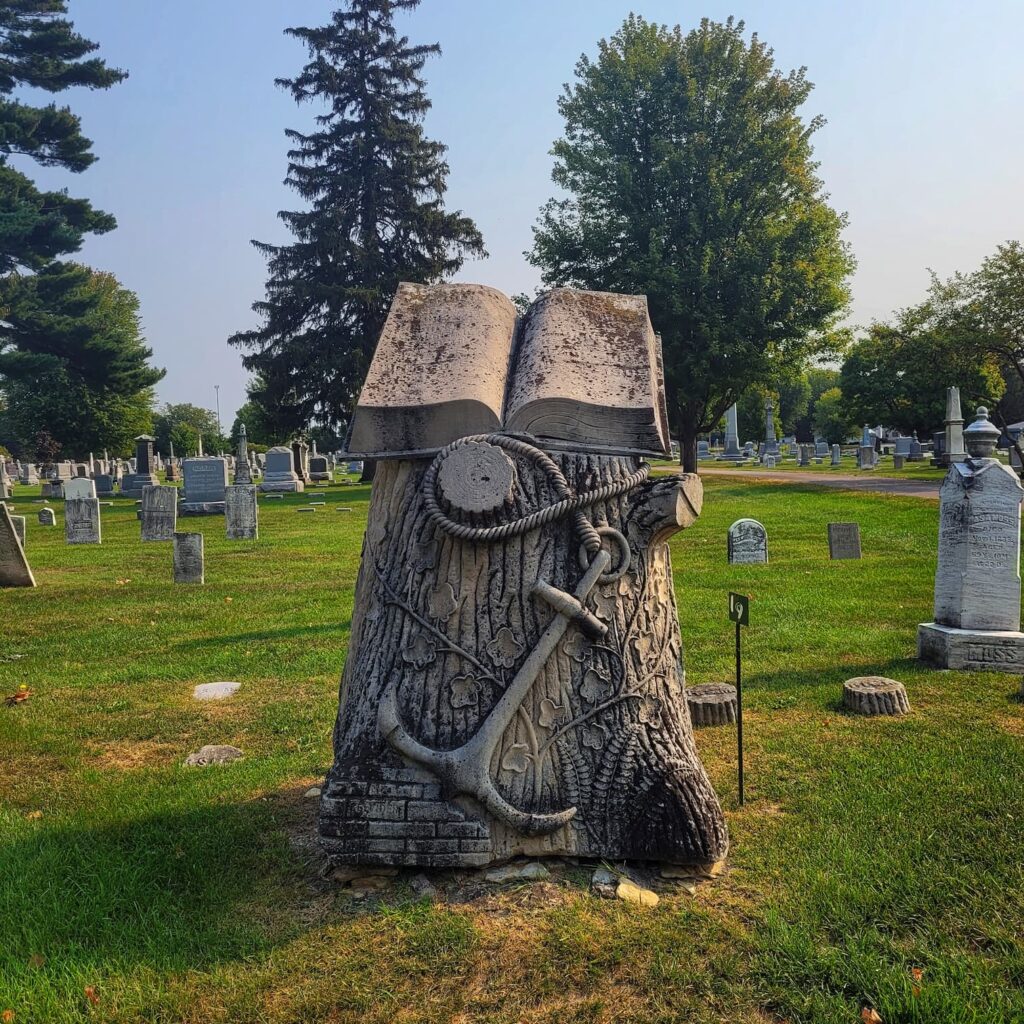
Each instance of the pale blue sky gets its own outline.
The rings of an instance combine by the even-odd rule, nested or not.
[[[491,258],[467,264],[460,276],[511,292],[534,289],[538,277],[523,258],[539,206],[551,194],[549,146],[561,131],[555,100],[579,56],[617,28],[631,9],[650,19],[691,28],[704,15],[720,20],[734,13],[774,48],[781,68],[806,65],[815,89],[805,111],[829,119],[815,141],[822,174],[836,206],[851,217],[847,235],[860,264],[854,283],[854,321],[865,324],[923,296],[929,265],[942,274],[971,269],[1002,240],[1024,237],[1024,2],[1020,0],[861,0],[764,0],[681,2],[662,0],[427,0],[402,24],[415,42],[439,41],[444,53],[426,68],[432,109],[427,131],[450,146],[449,205],[476,218]],[[130,70],[129,80],[106,93],[68,92],[100,159],[86,174],[37,173],[48,186],[65,186],[118,216],[119,230],[86,243],[81,259],[114,273],[140,296],[146,335],[167,375],[158,389],[160,399],[214,406],[214,384],[221,384],[221,414],[226,427],[244,397],[245,373],[226,336],[256,322],[249,305],[264,292],[265,266],[248,239],[285,240],[276,210],[295,207],[295,198],[285,187],[285,126],[304,127],[312,114],[273,86],[274,76],[293,74],[305,60],[302,46],[281,34],[288,24],[322,24],[335,4],[323,0],[70,0],[71,17],[111,63]]]

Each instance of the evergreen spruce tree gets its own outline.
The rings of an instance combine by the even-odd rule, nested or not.
[[[444,145],[426,138],[420,124],[430,105],[420,73],[428,57],[440,52],[438,45],[413,45],[395,33],[394,14],[415,8],[420,0],[348,0],[323,28],[289,28],[288,33],[306,44],[310,59],[297,77],[277,80],[298,102],[317,101],[327,104],[310,134],[287,131],[291,144],[286,182],[309,204],[305,211],[279,213],[297,240],[284,246],[253,242],[269,261],[265,299],[254,304],[263,326],[233,335],[228,342],[248,351],[243,364],[257,375],[259,390],[250,395],[278,422],[299,430],[314,421],[329,427],[344,422],[357,395],[398,282],[435,282],[459,270],[467,254],[484,255],[482,239],[472,220],[457,212],[446,212],[443,203],[448,171]]]
[[[88,201],[70,197],[64,192],[41,192],[28,176],[10,165],[11,156],[26,156],[45,166],[58,166],[78,174],[95,162],[90,140],[82,134],[79,118],[66,107],[29,105],[11,96],[20,86],[55,93],[77,86],[103,90],[126,78],[126,72],[108,67],[102,59],[90,56],[98,46],[75,32],[72,23],[63,16],[67,13],[66,0],[0,0],[0,274],[20,268],[35,270],[58,257],[79,250],[84,234],[110,231],[116,226],[113,216],[94,209]]]

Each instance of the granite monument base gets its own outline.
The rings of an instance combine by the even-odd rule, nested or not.
[[[918,658],[936,667],[972,671],[997,671],[1009,673],[1024,673],[1024,632],[969,629],[961,629],[933,623],[919,624],[918,637]]]
[[[181,502],[178,506],[178,515],[182,517],[194,516],[217,515],[225,515],[225,501],[211,501],[209,502]]]

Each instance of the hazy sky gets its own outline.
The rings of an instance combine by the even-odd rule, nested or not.
[[[432,106],[426,130],[450,147],[449,207],[472,215],[482,231],[491,258],[467,264],[460,277],[512,291],[532,291],[539,278],[523,257],[540,204],[552,193],[550,146],[561,130],[555,101],[581,53],[594,54],[597,40],[614,32],[631,9],[653,20],[692,28],[703,15],[720,20],[733,13],[774,48],[780,68],[806,67],[815,87],[804,113],[829,120],[815,138],[822,175],[836,207],[849,213],[848,239],[860,264],[854,283],[854,321],[863,324],[922,298],[929,266],[942,274],[971,269],[1002,240],[1024,237],[1024,67],[1019,59],[1024,17],[1023,0],[757,0],[687,3],[658,0],[426,0],[401,23],[413,42],[440,41],[443,52],[426,70]],[[298,108],[272,79],[293,74],[306,59],[302,45],[281,33],[290,24],[323,24],[335,4],[326,0],[70,0],[71,17],[111,63],[129,70],[129,80],[107,92],[69,92],[60,97],[80,115],[100,161],[82,175],[29,171],[49,187],[66,187],[118,216],[118,231],[87,242],[80,258],[115,274],[140,296],[145,332],[167,377],[157,388],[161,401],[187,401],[213,408],[217,383],[225,429],[244,398],[245,373],[227,335],[257,323],[249,305],[263,294],[265,265],[248,240],[285,241],[276,211],[295,207],[295,196],[281,184],[286,170],[284,127],[307,127],[312,108]]]

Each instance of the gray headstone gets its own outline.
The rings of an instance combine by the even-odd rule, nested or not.
[[[114,490],[114,477],[108,473],[98,473],[94,479],[97,495],[100,497],[109,497],[113,496]]]
[[[178,489],[172,486],[159,485],[144,487],[143,492],[141,514],[141,540],[145,542],[156,541],[172,541],[176,530],[177,516],[177,499]]]
[[[833,444],[831,447],[831,466],[839,466],[841,462],[841,447],[837,444]]]
[[[23,546],[19,539],[9,511],[6,506],[0,503],[0,587],[36,587],[36,582],[26,559]]]
[[[330,481],[331,475],[326,456],[315,455],[310,457],[309,462],[309,476],[312,481]]]
[[[64,483],[63,492],[65,499],[88,498],[97,498],[97,490],[95,482],[91,479],[81,476],[69,480]]]
[[[264,476],[259,489],[264,492],[300,492],[304,490],[304,483],[299,478],[294,469],[294,456],[290,447],[279,446],[270,449],[266,454]]]
[[[99,501],[95,498],[76,498],[65,501],[65,539],[67,544],[101,544],[101,525]]]
[[[56,520],[55,513],[52,508],[46,507],[39,510],[37,518],[40,525],[47,526],[56,526]]]
[[[858,523],[828,523],[828,537],[830,558],[834,560],[845,559],[861,559],[861,543]]]
[[[256,486],[251,484],[237,484],[227,488],[225,507],[227,540],[254,540],[258,538],[258,507]]]
[[[893,461],[894,469],[902,469],[904,466],[905,456],[901,454],[894,454]]]
[[[192,584],[204,584],[204,539],[202,533],[184,533],[176,532],[173,536],[173,579],[175,583]]]
[[[730,564],[745,564],[768,563],[767,533],[764,526],[754,519],[744,518],[733,523],[728,530],[728,559]]]
[[[215,457],[185,459],[182,464],[184,487],[183,505],[207,505],[222,504],[225,500],[225,493],[229,477],[228,463],[226,459]]]
[[[11,515],[11,520],[18,538],[23,550],[26,550],[26,517],[21,515]]]

